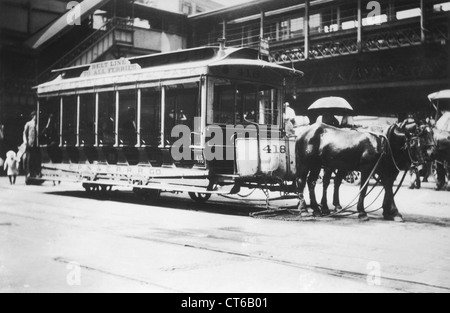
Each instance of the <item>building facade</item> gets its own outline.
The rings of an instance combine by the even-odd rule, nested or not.
[[[214,1],[206,0],[174,0],[170,1],[164,0],[137,0],[138,3],[140,3],[163,10],[179,13],[189,16],[206,12],[213,11],[224,6]]]
[[[297,111],[305,113],[306,108],[318,98],[332,95],[345,97],[352,103],[360,114],[402,115],[422,109],[428,105],[427,94],[450,86],[450,2],[443,0],[382,0],[378,1],[352,0],[340,0],[330,1],[256,0],[246,4],[205,13],[188,18],[192,28],[190,46],[216,45],[218,38],[226,38],[228,46],[258,48],[262,37],[270,42],[270,61],[305,71],[305,77],[289,86],[288,90]]]
[[[178,50],[187,48],[187,17],[183,14],[170,12],[125,0],[83,0],[75,9],[69,0],[0,0],[0,124],[5,125],[5,135],[4,150],[15,149],[22,143],[22,132],[31,112],[36,109],[36,100],[34,86],[55,77],[51,70],[113,59]]]
[[[348,99],[360,115],[403,115],[427,107],[429,93],[450,87],[450,2],[445,0],[380,0],[375,2],[366,0],[256,0],[233,7],[225,7],[208,0],[151,1],[103,0],[85,0],[74,10],[69,0],[0,0],[0,121],[5,127],[7,148],[17,148],[21,143],[21,132],[30,112],[34,110],[36,102],[33,86],[55,77],[51,70],[130,56],[142,55],[217,44],[218,38],[225,38],[228,46],[258,48],[262,39],[270,41],[269,61],[304,71],[306,77],[287,84],[287,93],[298,114],[306,113],[306,108],[318,98],[326,96],[341,96]]]

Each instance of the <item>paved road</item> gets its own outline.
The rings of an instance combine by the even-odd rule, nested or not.
[[[359,222],[355,217],[301,222],[255,219],[247,216],[256,209],[246,203],[216,198],[209,204],[197,205],[184,196],[166,195],[157,203],[149,204],[139,203],[130,192],[113,192],[106,200],[87,196],[78,185],[70,185],[33,187],[21,185],[10,187],[5,178],[0,178],[0,292],[257,292],[450,292],[450,193],[431,191],[431,185],[420,191],[402,190],[397,199],[408,222],[403,224],[382,221],[380,213],[374,213],[370,222]],[[346,185],[343,190],[344,200],[349,201],[358,189]]]

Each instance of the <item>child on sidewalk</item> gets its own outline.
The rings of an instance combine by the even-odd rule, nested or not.
[[[4,170],[7,171],[7,174],[9,178],[10,182],[11,185],[15,185],[17,176],[19,173],[19,162],[17,161],[17,157],[15,152],[13,151],[8,151],[6,159],[4,165]]]

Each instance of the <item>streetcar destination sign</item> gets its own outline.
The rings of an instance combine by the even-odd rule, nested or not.
[[[140,70],[142,68],[137,64],[132,64],[128,59],[122,58],[118,60],[113,60],[99,63],[95,63],[90,66],[89,70],[82,73],[81,77],[88,77],[95,76],[112,74],[124,72]]]

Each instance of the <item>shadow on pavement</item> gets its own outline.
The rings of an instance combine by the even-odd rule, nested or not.
[[[104,195],[92,194],[82,191],[59,191],[45,193],[51,195],[85,199],[89,199],[97,201],[110,201],[143,206],[164,208],[174,210],[180,210],[201,212],[214,214],[249,217],[251,213],[265,211],[265,207],[264,201],[233,200],[222,198],[216,196],[210,201],[206,203],[197,203],[183,195],[163,193],[159,200],[152,201],[150,200],[144,201],[137,198],[134,193],[123,191],[113,191]],[[314,218],[306,219],[296,216],[287,214],[273,217],[264,217],[261,219],[291,222],[328,223],[337,224],[343,226],[353,226],[356,224],[360,226],[369,225],[376,223],[395,223],[384,220],[382,216],[382,210],[370,215],[370,222],[359,222],[357,215],[349,216],[340,216],[329,218]],[[426,225],[440,227],[450,227],[450,219],[446,218],[441,218],[423,215],[409,214],[405,214],[406,225],[413,226],[415,225],[420,226]]]

